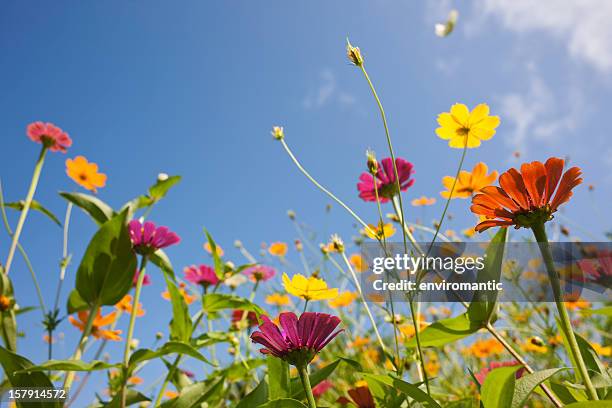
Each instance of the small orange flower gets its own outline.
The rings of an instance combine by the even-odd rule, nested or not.
[[[186,284],[181,282],[179,285],[179,291],[181,295],[182,295],[184,299],[186,304],[189,305],[193,303],[197,298],[197,296],[189,294],[189,293],[186,288]],[[161,295],[164,299],[169,300],[171,300],[171,297],[169,291],[164,291]]]
[[[10,309],[13,305],[14,303],[11,298],[8,297],[4,295],[0,295],[0,311],[6,311]]]
[[[537,161],[522,164],[520,172],[513,168],[502,174],[499,179],[500,187],[490,186],[483,188],[472,200],[471,212],[480,215],[485,215],[488,219],[480,223],[475,227],[476,231],[481,232],[492,227],[513,225],[517,228],[523,227],[528,228],[539,223],[544,223],[552,219],[559,206],[571,198],[573,189],[583,181],[580,168],[572,167],[563,174],[564,160],[557,158],[549,158],[545,164]]]
[[[107,177],[105,174],[98,172],[98,164],[88,162],[86,158],[82,156],[78,156],[73,159],[66,159],[66,172],[69,177],[79,185],[90,191],[96,192],[97,188],[101,188],[105,186]]]
[[[349,348],[359,348],[367,345],[371,342],[369,337],[364,337],[356,336],[354,340],[353,341],[348,343]]]
[[[119,335],[123,332],[120,330],[112,330],[102,329],[102,327],[114,323],[117,317],[117,313],[114,311],[102,317],[101,312],[99,309],[93,323],[91,333],[95,338],[99,339],[101,338],[106,340],[117,341],[121,340]],[[78,320],[72,316],[69,316],[69,321],[76,327],[83,331],[87,323],[90,314],[86,311],[77,312]]]
[[[447,176],[443,177],[442,183],[446,190],[440,193],[442,197],[448,199],[454,182],[456,187],[454,188],[452,198],[468,198],[472,196],[483,188],[492,184],[497,179],[498,173],[496,170],[488,174],[488,166],[482,162],[478,162],[470,172],[463,170],[459,173],[459,177],[455,183],[455,177]]]
[[[173,399],[177,397],[178,397],[179,394],[177,392],[170,390],[164,392],[164,396],[169,399]]]
[[[354,253],[356,254],[352,254],[349,258],[349,261],[355,270],[355,271],[359,272],[363,272],[368,270],[368,266],[366,262],[364,262],[364,261],[360,254]]]
[[[586,309],[591,307],[591,303],[581,298],[574,300],[566,301],[565,304],[568,310]]]
[[[132,296],[130,295],[125,295],[115,306],[118,310],[131,314],[133,310],[132,303]],[[142,304],[140,302],[137,306],[136,317],[140,317],[144,316],[145,312],[142,308]]]
[[[436,203],[436,198],[432,197],[429,198],[425,196],[421,196],[420,198],[416,198],[411,201],[411,204],[416,207],[423,206],[428,206],[432,205]]]
[[[141,377],[135,376],[131,376],[133,377],[129,377],[127,383],[133,385],[139,385],[145,382],[144,381]]]
[[[497,355],[502,353],[504,349],[501,343],[500,343],[495,339],[489,339],[487,340],[476,340],[470,347],[468,351],[473,355],[478,358],[484,358],[488,357],[492,355]]]
[[[210,254],[212,255],[213,251],[212,252],[212,248],[209,242],[205,242],[203,246],[204,250]],[[217,243],[216,246],[216,252],[219,257],[223,257],[224,255],[224,251]]]
[[[329,306],[332,308],[346,307],[353,303],[353,301],[360,296],[355,292],[346,291],[346,292],[340,293],[337,297],[328,301]]]
[[[265,302],[270,305],[281,306],[286,306],[290,304],[291,303],[290,299],[288,295],[283,295],[278,293],[274,293],[269,295],[265,298]]]
[[[279,257],[284,257],[288,251],[288,247],[286,243],[282,242],[275,242],[269,245],[268,251],[271,255]]]

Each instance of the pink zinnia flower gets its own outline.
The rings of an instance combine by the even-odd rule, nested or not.
[[[272,278],[276,274],[276,270],[270,266],[260,265],[254,265],[244,270],[243,273],[248,276],[253,282],[266,281]]]
[[[378,190],[378,196],[381,203],[387,202],[398,194],[397,187],[393,165],[391,158],[384,158],[381,165],[377,165],[376,176],[365,172],[359,177],[360,181],[357,186],[359,193],[359,197],[365,201],[376,202],[376,190]],[[395,161],[400,183],[401,191],[406,191],[415,181],[410,177],[414,172],[413,165],[409,162],[401,158],[396,158]]]
[[[151,280],[148,274],[145,274],[142,285],[145,286],[147,286],[151,284]],[[136,286],[137,284],[138,279],[140,275],[139,271],[137,270],[134,276],[133,282],[133,286]]]
[[[507,361],[503,362],[492,362],[487,366],[483,368],[477,373],[473,374],[481,386],[483,384],[489,372],[497,368],[503,367],[516,366],[521,364],[517,361]],[[522,368],[516,371],[516,378],[520,378],[523,374],[526,369]]]
[[[204,287],[208,287],[210,285],[215,285],[220,282],[220,281],[212,267],[205,265],[201,265],[197,266],[193,265],[188,267],[184,268],[185,279],[194,284],[201,285]]]
[[[298,318],[293,312],[284,312],[279,315],[280,328],[265,315],[260,316],[263,322],[259,327],[260,331],[255,331],[251,336],[252,341],[266,347],[259,351],[264,354],[269,354],[287,361],[291,364],[300,367],[307,365],[315,356],[322,349],[343,330],[333,331],[342,322],[337,316],[321,313],[305,312]]]
[[[59,151],[65,153],[67,148],[71,146],[72,142],[71,138],[63,130],[51,123],[33,122],[27,126],[27,135],[33,142],[41,143],[49,148],[53,152]]]
[[[329,380],[328,381],[327,379],[322,381],[318,384],[312,388],[312,390],[314,397],[318,398],[319,397],[333,387],[333,383]]]
[[[143,224],[137,220],[133,220],[129,222],[128,227],[129,233],[133,244],[136,251],[141,254],[149,254],[159,249],[167,247],[178,243],[180,240],[179,236],[164,226],[156,227],[154,223],[148,221]]]

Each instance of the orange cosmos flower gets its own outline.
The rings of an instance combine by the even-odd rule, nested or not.
[[[286,243],[282,242],[275,242],[269,245],[268,251],[271,255],[279,257],[284,257],[288,251],[288,247]]]
[[[112,312],[104,316],[101,315],[101,311],[99,309],[93,323],[91,333],[95,338],[100,339],[100,338],[108,340],[117,341],[121,340],[119,335],[123,332],[120,330],[112,330],[102,329],[102,327],[114,323],[117,317],[117,312]],[[83,331],[89,318],[89,312],[85,311],[77,312],[78,320],[72,316],[69,316],[69,321],[76,327]]]
[[[477,340],[473,343],[469,349],[469,352],[473,355],[478,358],[485,358],[491,355],[496,355],[501,354],[504,350],[503,345],[495,339],[490,339],[486,340]]]
[[[349,291],[340,293],[337,297],[328,301],[329,306],[332,308],[346,307],[353,303],[353,301],[359,297],[358,293]]]
[[[186,288],[186,284],[181,282],[179,285],[179,291],[181,295],[182,295],[184,299],[186,304],[189,305],[193,303],[197,298],[197,296],[189,294]],[[164,291],[161,295],[163,298],[167,300],[171,300],[171,297],[169,291]]]
[[[411,202],[412,205],[416,207],[423,206],[429,206],[435,204],[436,200],[433,196],[429,198],[425,196],[421,196],[420,198],[413,199]]]
[[[133,310],[132,301],[132,295],[126,295],[114,306],[119,310],[131,314]],[[136,315],[138,317],[144,316],[145,312],[142,308],[142,304],[140,302],[137,306]]]
[[[559,206],[569,200],[572,195],[572,189],[583,182],[580,168],[572,167],[563,174],[564,160],[559,158],[549,158],[545,164],[537,161],[523,164],[520,172],[512,168],[501,175],[499,179],[500,187],[490,186],[483,188],[472,200],[471,210],[474,214],[487,216],[487,220],[481,222],[475,227],[476,231],[481,232],[491,227],[513,225],[517,228],[523,227],[528,228],[538,223],[544,223],[552,219]]]
[[[90,191],[96,192],[97,188],[101,188],[105,186],[107,177],[105,174],[98,172],[98,164],[88,162],[86,158],[82,156],[78,156],[73,159],[67,159],[65,163],[66,165],[66,172],[69,177],[79,185]]]
[[[476,164],[471,172],[463,170],[460,172],[456,184],[455,182],[455,177],[447,176],[443,177],[442,182],[444,186],[447,190],[440,193],[442,197],[448,199],[454,182],[455,183],[455,187],[451,198],[468,198],[483,188],[492,184],[497,178],[498,172],[494,171],[487,175],[488,167],[483,161]]]
[[[358,272],[363,272],[368,270],[368,267],[367,262],[364,261],[360,254],[355,253],[355,254],[350,255],[349,260],[354,269]]]

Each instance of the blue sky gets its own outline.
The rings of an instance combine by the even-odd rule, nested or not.
[[[353,221],[337,207],[325,215],[326,197],[309,185],[268,133],[273,125],[284,125],[288,144],[313,175],[339,195],[369,221],[375,221],[375,207],[357,199],[356,181],[364,166],[364,151],[369,147],[386,157],[386,143],[376,107],[358,70],[346,61],[344,51],[346,36],[363,51],[367,67],[386,108],[397,154],[415,163],[416,183],[404,197],[435,196],[440,200],[426,212],[412,211],[430,223],[441,211],[441,177],[454,173],[460,154],[435,136],[436,116],[458,101],[472,106],[485,101],[502,122],[495,138],[467,154],[467,169],[481,160],[500,172],[525,160],[544,160],[551,156],[569,156],[573,164],[583,167],[585,181],[564,213],[573,221],[579,221],[594,240],[611,228],[601,215],[612,189],[609,105],[612,95],[612,33],[609,24],[612,8],[608,1],[595,1],[589,5],[552,5],[552,1],[533,2],[492,0],[469,2],[396,2],[376,1],[248,2],[96,2],[4,2],[0,8],[0,129],[3,143],[0,152],[0,174],[7,201],[24,198],[38,148],[24,136],[27,123],[37,120],[52,121],[70,133],[75,143],[66,155],[49,155],[36,198],[61,217],[66,205],[56,192],[79,190],[65,175],[64,159],[81,154],[98,164],[109,180],[99,197],[117,207],[145,190],[160,172],[183,175],[183,181],[155,210],[150,218],[175,230],[184,238],[180,246],[168,250],[176,267],[209,261],[202,249],[204,225],[237,263],[241,261],[231,244],[238,238],[254,253],[262,242],[293,241],[295,233],[285,214],[290,207],[323,238],[336,231],[348,238],[354,232]],[[61,251],[61,230],[36,213],[30,215],[22,237],[51,304]],[[82,213],[74,212],[69,245],[75,260],[68,273],[68,282],[73,283],[75,268],[95,227]],[[20,344],[20,351],[38,362],[44,358],[38,312],[33,312],[19,321],[29,335]],[[21,305],[35,304],[31,281],[19,256],[11,273]],[[432,26],[444,20],[453,6],[460,12],[458,27],[449,38],[436,38]],[[158,301],[163,279],[153,274],[154,287],[147,288],[144,300],[155,313],[167,314],[170,306]],[[462,229],[472,224],[466,201],[451,204],[452,228]],[[144,346],[156,331],[165,329],[165,321],[145,317],[138,323]],[[64,357],[70,353],[79,333],[66,322],[61,329],[67,335],[57,352]],[[9,239],[0,234],[0,248],[8,253]],[[588,237],[569,223],[572,233]],[[596,186],[592,193],[587,192],[586,183]]]

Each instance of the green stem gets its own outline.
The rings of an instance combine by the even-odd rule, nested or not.
[[[75,352],[71,358],[71,360],[80,360],[85,346],[87,342],[93,326],[93,323],[97,315],[99,308],[99,304],[94,304],[89,311],[88,318],[81,337],[79,343]],[[71,386],[75,376],[75,371],[68,371],[66,375],[64,383],[63,388],[68,391]]]
[[[298,371],[308,402],[309,408],[316,408],[316,402],[313,394],[312,389],[309,378],[307,365],[304,365],[296,367]]]
[[[130,353],[131,343],[134,331],[135,322],[137,313],[136,313],[140,297],[145,274],[145,269],[148,258],[146,255],[142,255],[138,278],[134,296],[128,329],[124,351],[123,360],[123,364],[124,376],[121,391],[121,408],[125,408],[126,404],[127,392],[126,384]]]
[[[546,233],[544,223],[535,223],[531,228],[539,245],[541,253],[545,263],[553,291],[555,302],[559,315],[559,319],[560,325],[567,339],[567,345],[571,354],[590,397],[593,400],[598,400],[599,398],[589,375],[588,370],[581,354],[571,323],[566,307],[562,297],[562,291],[558,273],[555,268]]]
[[[38,184],[43,166],[46,153],[48,149],[44,144],[43,146],[35,166],[30,185],[15,231],[11,244],[5,267],[5,274],[9,274],[17,245],[29,210]]]

